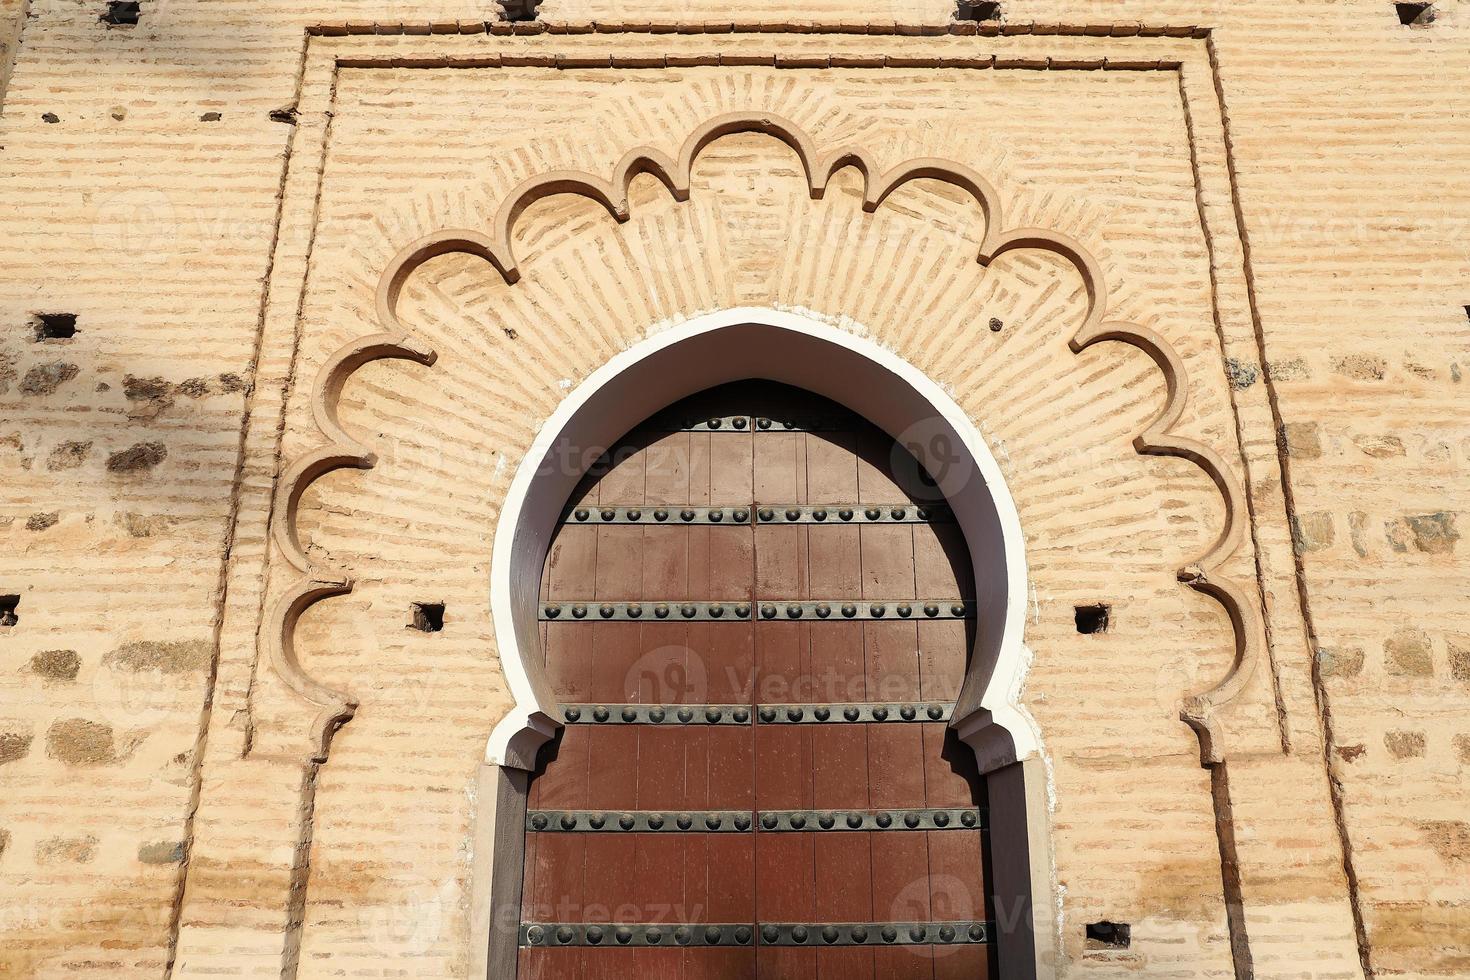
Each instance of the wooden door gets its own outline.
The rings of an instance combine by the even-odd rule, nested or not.
[[[989,925],[984,790],[969,753],[947,729],[973,630],[972,579],[959,531],[915,462],[870,424],[826,401],[769,383],[745,382],[697,395],[640,426],[594,470],[566,511],[543,578],[542,637],[546,668],[567,720],[531,785],[525,847],[520,978],[667,978],[671,980],[895,980],[987,977],[992,974],[993,928]]]

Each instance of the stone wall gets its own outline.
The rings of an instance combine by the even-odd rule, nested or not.
[[[4,94],[17,51],[17,44],[25,18],[25,12],[28,5],[24,0],[7,0],[6,4],[0,5],[0,104],[3,104]]]
[[[1266,662],[1234,715],[1229,770],[1246,914],[1258,975],[1463,977],[1469,921],[1470,636],[1451,619],[1464,600],[1465,411],[1470,142],[1470,5],[1441,0],[1433,23],[1403,26],[1393,3],[1006,0],[1003,38],[908,39],[948,29],[952,4],[746,3],[739,17],[801,35],[645,34],[652,22],[708,31],[731,15],[727,4],[544,0],[543,23],[601,34],[486,35],[492,2],[305,4],[144,0],[137,26],[109,26],[96,0],[10,0],[0,23],[26,26],[0,117],[0,269],[0,596],[15,596],[13,625],[0,626],[0,975],[158,977],[170,967],[195,835],[250,823],[241,848],[206,855],[223,920],[199,954],[244,973],[230,944],[288,923],[250,908],[286,860],[259,805],[301,797],[291,714],[271,715],[279,681],[220,655],[265,596],[231,587],[264,549],[257,525],[234,517],[268,489],[275,467],[251,461],[247,411],[265,438],[284,425],[284,463],[310,445],[302,394],[333,345],[372,329],[371,292],[389,256],[418,232],[483,218],[515,180],[555,165],[607,170],[635,142],[677,143],[692,122],[735,107],[792,113],[824,136],[869,139],[886,162],[929,153],[960,157],[1012,192],[1016,216],[1060,228],[1098,251],[1127,315],[1168,334],[1200,380],[1187,423],[1226,455],[1251,490],[1250,535],[1230,571],[1255,582],[1271,633]],[[748,195],[733,216],[659,204],[642,228],[643,259],[671,240],[693,251],[650,299],[611,296],[612,231],[578,206],[544,205],[526,256],[556,270],[542,302],[500,296],[481,268],[442,259],[404,312],[452,355],[473,322],[505,322],[480,343],[485,362],[524,385],[513,419],[458,420],[495,475],[481,484],[459,464],[416,470],[427,420],[477,396],[477,374],[375,365],[350,389],[345,416],[392,435],[405,464],[322,485],[304,507],[303,533],[363,578],[360,593],[303,624],[302,657],[333,678],[389,666],[410,676],[361,682],[362,707],[322,772],[301,974],[413,961],[416,975],[462,976],[473,761],[502,699],[483,612],[435,652],[443,669],[474,681],[430,712],[401,613],[450,545],[464,550],[445,589],[456,608],[476,609],[497,499],[516,452],[563,388],[656,323],[733,302],[795,305],[882,331],[933,323],[932,337],[901,335],[927,370],[945,374],[944,345],[975,347],[961,299],[991,299],[1027,328],[995,339],[1001,364],[1033,365],[1056,385],[1038,439],[1084,417],[1112,448],[1103,480],[1032,451],[1006,473],[1014,487],[1050,474],[1073,493],[1024,497],[1037,565],[1032,708],[1058,753],[1057,866],[1071,901],[1061,922],[1065,975],[1110,976],[1117,968],[1230,971],[1209,781],[1174,703],[1224,668],[1229,631],[1217,606],[1173,584],[1171,562],[1219,521],[1219,498],[1189,466],[1125,452],[1162,389],[1138,353],[1073,355],[1024,331],[1068,316],[1073,293],[1040,290],[1044,262],[1009,289],[923,305],[876,290],[818,295],[777,241],[706,238],[707,230],[759,229],[773,202],[791,201],[791,161],[757,139],[714,157],[712,181]],[[1108,591],[1118,555],[1152,552],[1160,577],[1127,599],[1105,649],[1128,676],[1097,671],[1070,625],[1073,603]],[[1083,804],[1125,807],[1142,772],[1153,812],[1179,801],[1157,855],[1156,828],[1077,818]],[[296,311],[266,289],[296,257],[306,278],[298,353],[260,347],[271,316],[296,331]],[[1112,914],[1159,925],[1128,957],[1084,947],[1081,923]],[[642,76],[536,61],[550,49],[651,59]],[[402,68],[344,69],[335,90],[307,71],[331,44],[341,58],[407,58]],[[1130,516],[1089,537],[1085,515],[1118,495],[1106,473],[1137,490]],[[978,82],[942,59],[988,53],[1018,62]],[[866,62],[878,89],[830,81],[833,52]],[[1178,73],[1086,70],[1098,57],[1184,64]],[[430,66],[507,52],[513,60],[484,73]],[[832,243],[830,210],[800,213],[802,233]],[[719,62],[734,51],[787,53],[784,67]],[[1025,417],[994,418],[1001,449],[1024,442]],[[960,213],[944,198],[907,205],[941,223]],[[576,311],[574,333],[536,332],[557,311]],[[286,186],[326,167],[320,200]],[[887,256],[914,281],[933,274],[916,256]],[[576,360],[553,355],[582,335],[600,338]],[[844,281],[866,283],[882,237]],[[413,928],[428,909],[446,923],[430,940]],[[401,778],[381,783],[373,766],[387,754]],[[266,765],[249,771],[225,764],[254,751]],[[1067,380],[1091,364],[1123,373]]]

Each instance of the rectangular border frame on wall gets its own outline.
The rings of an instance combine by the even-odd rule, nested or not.
[[[447,22],[428,24],[347,23],[312,27],[304,37],[291,139],[285,159],[270,270],[256,338],[254,383],[244,427],[212,709],[195,779],[201,798],[187,829],[191,864],[217,846],[204,837],[224,832],[223,821],[211,822],[209,787],[250,757],[249,724],[251,696],[272,565],[269,540],[288,394],[294,385],[299,334],[338,80],[342,69],[546,67],[571,69],[757,66],[802,70],[832,68],[956,68],[1034,71],[1162,71],[1176,74],[1211,278],[1212,307],[1226,381],[1246,372],[1263,383],[1228,385],[1250,518],[1258,594],[1267,625],[1267,660],[1283,754],[1321,755],[1326,749],[1315,693],[1277,438],[1280,419],[1267,375],[1245,232],[1231,155],[1228,119],[1211,32],[1198,26],[953,24],[946,25],[769,23],[725,24]],[[280,958],[282,977],[294,977],[308,873],[315,769],[322,759],[308,758],[301,793],[281,802],[296,836],[289,843],[291,867],[279,869],[293,885],[281,898],[282,936],[261,938],[260,956]],[[1253,871],[1272,873],[1269,846],[1237,844],[1230,834],[1232,853],[1222,851],[1237,976],[1250,976],[1250,949],[1245,940],[1249,893],[1240,890]],[[172,939],[176,962],[194,922],[213,920],[209,885],[192,886],[184,865]],[[490,881],[477,875],[471,933],[483,938],[490,932]],[[1062,948],[1054,917],[1047,936],[1038,935],[1041,977],[1054,974]],[[501,777],[494,766],[480,777],[481,793],[499,796]],[[507,829],[480,826],[473,845],[480,852]],[[186,971],[206,970],[210,943],[203,943]],[[477,942],[471,976],[486,976]]]
[[[312,228],[295,227],[293,237],[304,245],[298,284],[288,289],[303,302],[321,171],[330,145],[330,119],[341,69],[489,68],[626,69],[763,66],[792,70],[835,68],[956,68],[978,70],[1167,72],[1177,76],[1203,234],[1211,268],[1212,309],[1236,426],[1236,447],[1248,493],[1258,589],[1268,621],[1268,659],[1283,752],[1316,726],[1316,720],[1291,717],[1301,692],[1311,693],[1309,671],[1289,678],[1290,666],[1277,663],[1277,646],[1294,631],[1306,639],[1293,581],[1294,567],[1284,497],[1273,523],[1270,487],[1281,480],[1276,419],[1254,311],[1254,296],[1229,145],[1228,123],[1209,29],[1192,26],[1105,25],[1093,26],[987,24],[913,25],[862,24],[828,28],[808,24],[692,25],[607,22],[581,24],[449,22],[430,25],[358,24],[316,27],[308,33],[296,106],[298,130],[288,151],[288,175],[278,228],[284,231],[306,203],[291,204],[289,173],[309,159],[315,178],[310,209]],[[664,35],[668,51],[650,55],[647,35]],[[1237,385],[1229,381],[1253,370],[1263,383]],[[270,294],[276,294],[277,274],[273,264]]]

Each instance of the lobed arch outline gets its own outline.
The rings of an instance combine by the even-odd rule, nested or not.
[[[871,214],[901,186],[918,179],[940,180],[970,193],[986,221],[977,261],[985,268],[1003,254],[1024,249],[1047,251],[1068,261],[1080,276],[1088,302],[1083,322],[1068,342],[1075,353],[1107,340],[1130,344],[1152,357],[1166,381],[1166,398],[1160,412],[1132,441],[1137,453],[1185,459],[1200,468],[1217,488],[1224,505],[1224,518],[1215,538],[1202,553],[1177,570],[1178,581],[1218,601],[1232,622],[1234,649],[1228,670],[1215,684],[1182,700],[1179,715],[1199,736],[1203,764],[1223,762],[1217,711],[1243,691],[1256,668],[1264,645],[1264,626],[1247,590],[1219,570],[1241,544],[1246,510],[1243,491],[1221,456],[1209,446],[1172,432],[1188,405],[1188,377],[1180,356],[1158,333],[1142,325],[1107,318],[1108,290],[1098,262],[1078,241],[1053,230],[1025,227],[1003,230],[1003,208],[992,183],[968,166],[935,158],[914,158],[882,173],[871,154],[859,146],[842,146],[823,152],[795,122],[766,112],[737,112],[714,117],[692,131],[674,158],[649,145],[632,149],[617,163],[609,180],[582,171],[556,171],[529,178],[514,188],[497,210],[490,234],[468,229],[442,229],[403,247],[384,270],[376,296],[377,318],[384,331],[346,345],[322,366],[311,399],[313,414],[327,444],[296,462],[283,474],[271,529],[284,558],[303,575],[294,588],[275,605],[266,639],[272,662],[294,691],[320,707],[312,738],[323,757],[333,730],[352,715],[352,699],[311,679],[301,668],[291,639],[297,619],[315,602],[351,591],[352,582],[340,569],[311,565],[296,531],[296,511],[305,489],[318,478],[343,467],[372,468],[375,455],[341,428],[335,404],[348,377],[365,362],[396,357],[432,366],[436,354],[399,324],[397,308],[402,289],[414,272],[433,257],[456,253],[482,257],[512,286],[521,276],[511,239],[517,219],[535,202],[563,193],[586,197],[600,204],[619,223],[630,219],[628,192],[633,178],[647,173],[660,181],[678,202],[689,200],[692,168],[702,149],[723,136],[753,132],[777,138],[797,153],[813,200],[822,198],[833,175],[850,166],[863,177],[863,209]],[[489,760],[533,769],[534,750],[558,728],[553,702],[531,678],[531,657],[496,616],[497,640],[517,704],[486,747]],[[515,535],[505,520],[516,507],[506,507],[496,537],[496,552]],[[999,705],[967,687],[964,703],[994,711]],[[1007,687],[1017,689],[1022,677],[1015,675]],[[510,677],[512,672],[526,675],[524,684]],[[521,468],[533,465],[534,447]]]
[[[317,430],[327,437],[327,443],[297,459],[282,473],[271,519],[271,535],[283,559],[299,573],[295,582],[272,606],[265,626],[267,655],[272,667],[292,691],[319,708],[310,729],[312,762],[325,761],[333,733],[352,717],[358,704],[350,695],[333,689],[309,676],[302,668],[295,649],[294,633],[301,615],[318,601],[352,592],[353,580],[334,563],[313,561],[299,537],[297,519],[300,502],[311,483],[341,468],[373,469],[378,455],[347,431],[338,418],[338,404],[347,380],[364,364],[381,359],[405,359],[430,367],[437,359],[436,352],[406,333],[380,333],[356,339],[336,351],[321,368],[309,399]]]
[[[920,371],[869,340],[790,312],[749,309],[708,314],[657,334],[614,357],[563,400],[520,465],[498,522],[491,568],[491,611],[500,658],[515,704],[493,731],[478,778],[470,904],[470,975],[477,980],[514,976],[517,934],[494,909],[519,908],[526,801],[539,747],[559,730],[561,713],[535,663],[539,570],[563,501],[538,478],[544,460],[596,397],[637,375],[637,367],[674,351],[750,331],[774,331],[788,344],[819,344],[873,375],[868,391],[910,390],[938,429],[953,433],[979,479],[968,480],[990,518],[992,553],[1002,555],[1004,588],[984,588],[973,514],[944,479],[940,481],[970,545],[978,595],[1000,596],[1001,609],[980,611],[980,626],[952,723],[992,785],[991,829],[996,895],[1014,896],[1025,911],[1000,947],[1002,977],[1054,977],[1061,947],[1045,761],[1035,724],[1019,702],[1029,656],[1022,641],[1026,588],[1022,530],[999,468],[963,410]],[[1149,355],[1167,382],[1164,405],[1133,441],[1137,453],[1182,458],[1201,468],[1222,496],[1226,517],[1212,543],[1176,573],[1180,582],[1220,603],[1229,617],[1236,647],[1228,670],[1215,686],[1182,700],[1179,713],[1200,738],[1202,764],[1212,767],[1225,761],[1216,712],[1246,687],[1264,646],[1264,624],[1246,589],[1219,571],[1244,537],[1244,493],[1216,450],[1173,432],[1188,403],[1188,376],[1177,352],[1152,329],[1108,317],[1107,286],[1097,262],[1074,238],[1043,228],[1004,229],[1003,209],[992,184],[968,167],[934,159],[913,159],[881,174],[866,149],[842,146],[822,155],[796,124],[765,113],[732,113],[695,128],[675,159],[651,147],[636,148],[621,159],[609,180],[581,172],[549,172],[518,185],[496,212],[492,233],[449,228],[407,244],[384,270],[375,299],[380,332],[344,345],[321,368],[309,401],[325,444],[294,462],[281,476],[272,515],[272,537],[298,577],[271,609],[265,639],[273,666],[293,691],[318,708],[310,735],[312,764],[325,762],[332,735],[356,711],[356,701],[308,676],[294,652],[295,623],[316,602],[352,591],[345,570],[312,559],[297,533],[297,512],[307,486],[337,469],[373,467],[377,457],[338,421],[337,404],[348,378],[369,360],[404,359],[431,366],[436,354],[398,322],[397,302],[409,277],[431,258],[457,252],[487,260],[510,286],[521,279],[511,240],[516,222],[534,202],[560,193],[587,196],[621,222],[629,219],[628,189],[636,175],[654,175],[678,201],[688,200],[692,166],[703,148],[726,135],[751,132],[775,136],[798,154],[812,198],[822,198],[835,172],[853,166],[863,178],[863,211],[873,213],[898,188],[917,179],[937,179],[969,193],[986,219],[977,259],[983,267],[1012,250],[1047,250],[1074,266],[1086,293],[1086,314],[1068,344],[1076,354],[1103,341],[1122,341]],[[805,385],[884,425],[874,407],[817,385]],[[1222,829],[1222,873],[1231,887],[1225,856],[1233,841]]]

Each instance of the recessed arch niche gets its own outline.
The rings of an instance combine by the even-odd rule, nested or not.
[[[938,385],[898,356],[861,336],[794,312],[741,307],[707,314],[659,332],[613,357],[570,393],[542,428],[514,477],[495,535],[489,598],[501,662],[515,705],[493,730],[486,749],[476,850],[476,952],[487,951],[484,976],[513,976],[527,789],[539,749],[556,734],[562,716],[540,667],[538,618],[540,577],[559,519],[580,480],[605,449],[646,418],[689,395],[730,382],[755,379],[779,382],[823,396],[861,415],[906,448],[934,478],[963,532],[975,580],[977,623],[965,678],[951,722],[989,782],[994,879],[1003,977],[1037,977],[1055,931],[1050,920],[1051,869],[1040,738],[1034,722],[1017,701],[1028,659],[1023,637],[1027,574],[1021,524],[1001,470],[968,416]]]

